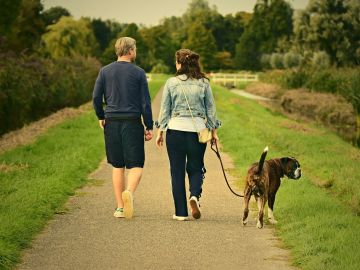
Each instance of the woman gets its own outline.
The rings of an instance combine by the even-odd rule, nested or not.
[[[175,207],[175,214],[172,219],[183,221],[188,219],[188,213],[185,186],[185,168],[189,178],[190,194],[190,198],[189,202],[192,216],[198,220],[201,216],[199,198],[201,197],[203,180],[205,171],[203,159],[207,144],[199,143],[197,132],[205,128],[212,130],[213,142],[218,141],[217,129],[220,125],[220,121],[216,119],[216,112],[213,95],[210,87],[209,80],[201,70],[199,62],[199,55],[187,49],[180,49],[176,54],[176,76],[168,79],[164,87],[159,116],[156,126],[159,128],[156,140],[157,147],[163,146],[163,134],[166,130],[166,144],[170,165],[173,195]]]

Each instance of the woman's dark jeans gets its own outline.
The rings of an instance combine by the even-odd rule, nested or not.
[[[186,192],[185,187],[185,168],[189,178],[190,195],[198,198],[201,196],[203,180],[205,171],[203,158],[206,148],[206,144],[199,143],[198,138],[198,134],[195,132],[187,132],[168,129],[166,136],[166,142],[167,150],[170,162],[170,166],[172,185],[172,189],[175,206],[175,214],[178,216],[188,216]]]

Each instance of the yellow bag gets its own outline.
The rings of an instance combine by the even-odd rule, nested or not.
[[[212,132],[207,128],[204,129],[199,132],[198,131],[199,142],[202,143],[206,143],[212,140]]]

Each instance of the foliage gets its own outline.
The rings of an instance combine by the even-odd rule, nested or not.
[[[360,10],[360,2],[357,0],[311,0],[304,11],[300,12],[295,21],[295,25],[294,30],[296,47],[304,54],[320,51],[324,51],[329,55],[331,63],[338,66],[359,65],[360,63],[360,22],[359,18]]]
[[[91,99],[93,85],[99,69],[99,65],[96,60],[75,56],[71,58],[61,58],[56,61],[47,60],[26,56],[19,58],[5,55],[1,56],[0,77],[0,123],[1,121],[0,135],[11,130],[19,128],[25,124],[45,116],[61,108],[71,106],[78,106]]]
[[[170,71],[169,67],[164,64],[165,63],[160,62],[158,63],[154,66],[153,67],[151,71],[151,73],[160,74],[169,74],[170,72]]]
[[[55,59],[59,59],[63,57],[70,57],[78,55],[87,56],[93,56],[98,48],[98,45],[95,38],[89,21],[85,19],[75,20],[70,17],[61,17],[57,24],[48,26],[48,32],[42,36],[42,40],[44,45],[43,50],[45,53]]]
[[[21,0],[2,0],[1,2],[0,17],[0,36],[4,35],[9,33],[9,29],[10,30],[20,11]]]
[[[289,40],[292,34],[292,18],[293,10],[288,2],[281,0],[272,0],[274,1],[261,0],[256,3],[252,19],[241,36],[239,42],[236,47],[236,61],[238,68],[242,69],[255,70],[261,69],[261,55],[274,52],[278,45],[279,41]]]
[[[10,30],[11,30],[7,36],[7,49],[17,52],[21,52],[26,51],[30,53],[34,52],[38,48],[41,37],[45,30],[45,26],[41,14],[43,8],[42,4],[40,0],[22,0],[20,6],[19,13],[12,25]]]
[[[61,17],[66,16],[71,16],[71,13],[66,9],[60,6],[56,6],[48,9],[43,12],[42,13],[42,17],[45,24],[45,26],[46,26],[57,23],[60,19]]]
[[[360,114],[360,69],[356,68],[322,68],[317,67],[313,68],[303,68],[291,70],[279,71],[269,71],[261,75],[260,79],[265,82],[274,83],[279,85],[287,89],[306,88],[313,91],[339,94],[352,103],[356,111]]]
[[[210,70],[214,68],[216,64],[215,61],[216,45],[215,40],[210,30],[208,30],[199,22],[193,24],[188,30],[188,37],[186,41],[182,45],[183,48],[187,48],[196,52],[200,55],[200,61],[205,70]]]

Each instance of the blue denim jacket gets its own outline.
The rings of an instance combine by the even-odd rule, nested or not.
[[[207,127],[212,130],[220,127],[221,123],[216,116],[216,108],[211,88],[208,79],[186,79],[186,75],[180,75],[178,76],[169,78],[164,86],[159,116],[158,121],[155,122],[155,125],[162,130],[166,130],[167,129],[170,118],[175,117],[191,117],[191,114],[189,110],[188,105],[184,96],[182,89],[184,89],[186,95],[193,115],[195,117],[199,117],[203,118]],[[181,84],[183,88],[179,85]]]

